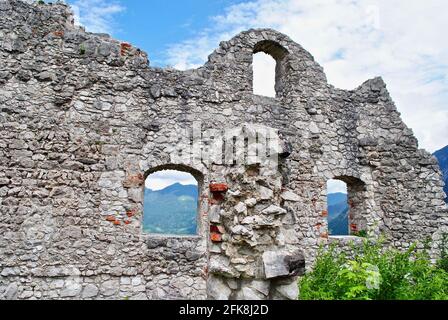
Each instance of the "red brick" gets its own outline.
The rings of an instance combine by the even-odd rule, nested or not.
[[[211,241],[214,242],[222,242],[222,235],[219,233],[211,233]]]
[[[122,56],[127,54],[132,47],[129,43],[121,43],[120,49],[120,53]]]
[[[55,35],[53,36],[60,37],[64,36],[64,31],[56,31],[52,33]]]
[[[210,187],[210,192],[214,193],[218,193],[227,192],[228,190],[229,189],[227,184],[222,183],[220,184],[210,184],[209,189]]]
[[[133,209],[128,211],[127,210],[126,214],[129,218],[133,217],[136,213],[136,209]]]

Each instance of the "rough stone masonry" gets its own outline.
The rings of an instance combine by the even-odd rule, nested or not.
[[[358,237],[329,238],[326,205],[326,181],[335,178],[347,182],[350,202],[350,230],[365,231],[372,240],[382,235],[396,248],[407,248],[413,241],[431,238],[435,241],[433,252],[437,256],[437,242],[448,224],[441,175],[436,161],[428,152],[418,149],[417,140],[402,121],[382,79],[375,78],[350,91],[340,90],[328,84],[323,70],[305,50],[286,36],[271,29],[248,30],[220,44],[201,68],[185,71],[150,67],[147,54],[127,43],[111,39],[108,35],[89,33],[74,25],[71,10],[65,4],[32,4],[16,0],[0,0],[0,299],[297,299],[297,277],[312,266],[318,247],[334,241],[344,246],[350,241],[359,241]],[[233,127],[250,136],[250,123],[278,130],[282,143],[277,151],[279,166],[276,172],[266,171],[261,163],[213,163],[193,165],[172,158],[176,143],[171,137],[193,127],[193,121],[201,121],[203,130]],[[147,174],[164,169],[180,169],[191,173],[200,181],[199,234],[193,237],[155,236],[142,233],[143,185]],[[276,99],[253,95],[252,57],[257,52],[269,53],[276,61]]]

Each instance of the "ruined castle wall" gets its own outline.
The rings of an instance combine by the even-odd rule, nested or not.
[[[16,0],[0,1],[0,266],[0,297],[27,299],[172,299],[181,298],[292,299],[297,296],[297,276],[303,272],[303,257],[308,268],[312,265],[318,246],[331,240],[345,243],[346,239],[329,239],[326,218],[326,181],[337,177],[347,182],[352,191],[353,227],[368,231],[372,239],[384,233],[393,245],[404,249],[413,241],[439,237],[441,228],[448,225],[440,172],[434,157],[419,148],[412,132],[403,124],[381,78],[371,79],[353,91],[338,90],[328,84],[322,69],[309,53],[284,35],[272,30],[249,30],[220,45],[203,67],[185,72],[150,67],[146,53],[106,35],[88,33],[73,25],[73,17],[65,4],[32,5]],[[200,182],[199,232],[197,237],[175,237],[146,235],[142,233],[143,178],[154,168],[180,168],[192,172]],[[172,157],[176,148],[192,127],[200,121],[202,131],[233,128],[241,134],[251,135],[252,124],[279,131],[282,143],[277,153],[279,160],[278,170],[268,170],[262,164],[205,162]],[[252,54],[258,51],[269,53],[277,60],[277,99],[252,95]],[[210,241],[210,224],[220,228],[222,240]],[[218,184],[225,186],[225,191],[212,190]]]

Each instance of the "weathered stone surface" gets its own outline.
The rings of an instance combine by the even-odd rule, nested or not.
[[[1,299],[11,300],[16,299],[18,290],[18,286],[17,283],[10,283],[6,288],[4,292],[1,297],[3,298]]]
[[[247,212],[247,207],[245,203],[239,202],[241,203],[238,203],[235,207],[235,209],[236,213],[241,214],[243,214]]]
[[[213,223],[218,223],[221,221],[220,210],[221,210],[219,206],[214,205],[213,207],[212,205],[209,211],[209,221]]]
[[[63,298],[71,298],[79,296],[80,292],[81,294],[82,286],[78,281],[74,280],[67,280],[63,288],[60,293],[60,296]]]
[[[245,202],[246,206],[250,208],[252,208],[257,204],[257,200],[254,198],[249,198],[251,199],[247,199]]]
[[[318,247],[332,242],[346,249],[354,238],[331,238],[328,233],[326,198],[326,182],[335,177],[348,183],[352,231],[366,231],[373,240],[383,233],[389,244],[403,250],[416,240],[431,237],[438,242],[448,223],[440,172],[435,160],[428,152],[418,149],[417,140],[403,122],[381,78],[370,79],[352,91],[337,89],[328,84],[323,70],[305,50],[285,35],[270,29],[247,30],[220,44],[203,67],[186,71],[150,67],[147,54],[127,43],[123,43],[103,34],[89,33],[73,24],[73,14],[64,3],[40,4],[15,0],[2,0],[0,5],[0,202],[2,221],[0,225],[0,294],[2,299],[179,299],[230,298],[291,299],[297,295],[293,283],[306,267],[312,268]],[[156,169],[175,169],[193,172],[199,183],[198,235],[190,237],[142,235],[144,178]],[[276,99],[252,95],[252,54],[265,51],[277,60]],[[195,121],[201,122],[203,152],[211,148],[210,159],[183,158],[174,151],[189,150]],[[266,149],[277,163],[255,157],[263,141],[277,141]],[[222,162],[222,150],[235,150],[235,160]],[[210,222],[218,228],[219,242],[213,244],[210,233]],[[216,139],[206,139],[210,130],[214,130]],[[247,142],[247,151],[236,148]],[[435,245],[431,255],[438,255]]]
[[[232,291],[231,290],[224,280],[224,279],[214,276],[209,276],[207,283],[207,295],[209,299],[216,300],[229,300]]]
[[[102,283],[100,288],[101,294],[107,297],[109,297],[117,294],[119,289],[119,282],[116,280],[109,280]]]
[[[229,259],[223,256],[213,255],[210,259],[209,263],[208,270],[211,274],[215,274],[221,276],[232,278],[232,277],[236,277],[238,276],[238,272],[231,267]]]
[[[251,288],[247,287],[243,287],[241,290],[241,292],[237,293],[237,299],[242,300],[265,300],[266,298],[266,296],[255,290]]]
[[[46,71],[44,71],[40,73],[35,77],[40,81],[50,81],[55,80],[56,77],[55,76],[53,73]]]
[[[235,235],[240,235],[247,236],[252,234],[252,232],[248,229],[245,227],[241,225],[237,225],[233,227],[232,226],[231,233]]]
[[[278,206],[272,205],[262,211],[263,214],[268,215],[278,215],[285,214],[286,212],[286,210]]]
[[[261,186],[259,187],[260,199],[265,200],[269,200],[273,198],[274,193],[271,189]]]
[[[87,284],[84,288],[82,292],[82,298],[93,298],[97,296],[99,292],[99,290],[97,286],[93,284]]]
[[[270,283],[262,280],[253,280],[247,285],[252,288],[258,292],[262,294],[266,297],[269,295],[270,287]]]
[[[263,261],[264,271],[266,279],[270,279],[278,277],[287,276],[290,274],[289,264],[286,261],[287,255],[285,252],[273,251],[264,252],[262,257]]]
[[[294,281],[289,284],[285,284],[276,286],[274,295],[275,295],[277,299],[295,300],[298,298],[299,292],[298,285],[296,281]]]
[[[297,195],[290,191],[286,191],[281,194],[282,199],[286,201],[296,202],[300,202],[301,200],[301,198]]]

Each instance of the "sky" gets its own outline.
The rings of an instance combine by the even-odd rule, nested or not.
[[[174,170],[165,170],[163,171],[159,171],[152,174],[148,176],[145,182],[145,187],[155,191],[161,190],[167,187],[176,183],[179,183],[183,185],[198,185],[197,181],[191,174]]]
[[[345,182],[338,180],[329,180],[327,183],[327,194],[340,193],[348,194],[347,188],[347,184]]]
[[[170,64],[177,65],[177,58],[171,55],[173,48],[178,44],[188,39],[194,38],[198,35],[198,31],[207,29],[213,22],[213,17],[222,13],[225,8],[244,1],[230,0],[177,0],[173,1],[167,0],[69,0],[65,2],[71,4],[80,23],[86,27],[88,31],[108,33],[121,40],[129,42],[145,51],[150,55],[151,65],[156,66],[166,66]]]
[[[420,147],[433,152],[448,144],[448,44],[446,40],[448,1],[444,0],[239,0],[185,0],[181,1],[157,0],[67,0],[73,7],[79,24],[84,25],[88,31],[108,33],[118,39],[129,42],[148,53],[151,65],[162,67],[168,66],[183,70],[201,66],[222,40],[229,40],[240,31],[260,27],[269,27],[285,33],[311,53],[319,64],[323,66],[330,84],[343,89],[354,89],[367,80],[377,76],[383,77],[405,123],[413,130],[419,141]],[[254,66],[260,70],[254,84],[259,93],[271,96],[273,84],[261,79],[272,78],[272,66],[265,57],[255,57]]]

